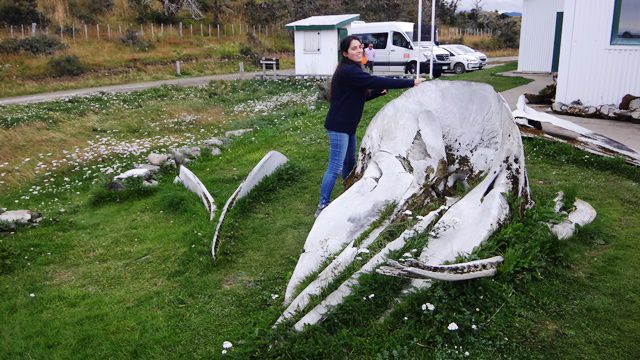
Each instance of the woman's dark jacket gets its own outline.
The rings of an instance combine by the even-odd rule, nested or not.
[[[328,130],[350,134],[354,134],[362,115],[365,101],[373,99],[381,95],[381,91],[385,89],[410,88],[414,85],[414,80],[406,79],[393,79],[380,77],[371,75],[365,72],[361,69],[360,64],[345,59],[345,63],[340,65],[340,68],[332,80],[331,97],[330,107],[325,122],[325,128]]]

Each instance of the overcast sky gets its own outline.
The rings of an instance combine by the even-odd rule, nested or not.
[[[518,12],[522,12],[522,0],[483,0],[481,4],[484,10],[489,11],[497,10],[500,12],[511,12],[513,11]],[[463,10],[468,10],[472,8],[475,2],[474,0],[460,0],[458,9]]]

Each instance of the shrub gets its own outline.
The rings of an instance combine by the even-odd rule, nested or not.
[[[50,23],[49,19],[37,10],[37,0],[16,0],[12,1],[0,2],[0,23],[5,23],[9,25],[16,25],[37,23],[44,27]]]
[[[69,8],[71,15],[84,22],[92,24],[96,23],[97,16],[103,15],[112,9],[114,5],[114,0],[69,0]]]
[[[48,55],[53,54],[55,51],[67,48],[57,37],[44,35],[36,35],[38,36],[28,37],[21,39],[9,39],[5,40],[0,43],[0,53],[5,54],[14,54],[22,52],[26,53],[30,53],[34,55],[40,55],[44,54]]]
[[[151,43],[144,40],[140,38],[139,34],[135,29],[128,28],[125,33],[120,39],[122,43],[128,46],[134,47],[140,51],[147,51],[152,47]]]
[[[86,66],[82,64],[80,60],[77,56],[73,55],[65,55],[65,56],[53,58],[49,60],[48,65],[52,72],[52,75],[57,77],[64,76],[76,76],[80,75],[86,71]]]

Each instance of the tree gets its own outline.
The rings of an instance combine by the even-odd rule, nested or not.
[[[9,25],[17,25],[35,23],[39,23],[42,27],[50,23],[49,19],[37,10],[37,0],[14,0],[12,1],[4,0],[0,2],[0,23],[5,23]]]

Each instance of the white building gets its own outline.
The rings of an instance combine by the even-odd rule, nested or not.
[[[295,54],[295,73],[298,75],[332,75],[338,64],[339,58],[339,40],[347,36],[347,30],[344,28],[351,22],[359,19],[359,14],[347,14],[344,15],[314,16],[287,24],[286,29],[294,31]]]
[[[618,104],[625,94],[640,95],[640,0],[566,0],[562,1],[540,0],[523,0],[523,19],[518,70],[524,72],[546,72],[555,71],[553,51],[555,47],[558,78],[556,100],[565,103],[580,99],[585,105]],[[556,24],[561,24],[562,32],[556,32]]]

